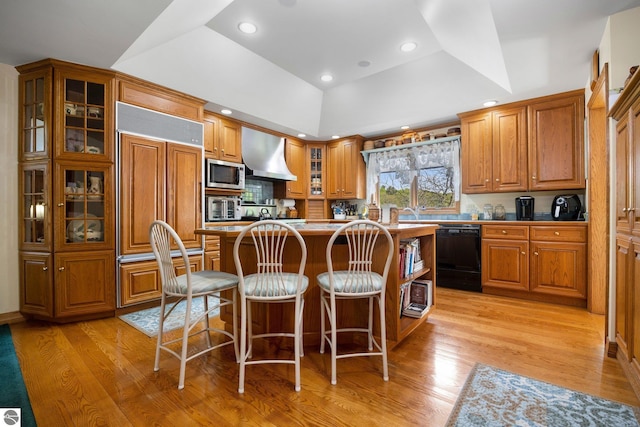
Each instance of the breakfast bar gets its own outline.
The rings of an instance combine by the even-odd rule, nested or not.
[[[436,276],[435,271],[435,232],[438,226],[433,224],[403,223],[386,226],[392,236],[395,249],[387,283],[386,302],[387,341],[390,348],[400,342],[428,318],[428,312],[420,318],[415,318],[401,315],[401,286],[417,279],[433,281],[433,307],[435,303]],[[316,276],[326,270],[326,248],[331,235],[343,224],[335,222],[310,223],[302,222],[290,224],[304,237],[308,252],[305,273],[311,282],[305,294],[304,325],[304,336],[305,344],[320,343],[320,292],[315,280]],[[233,244],[244,226],[238,225],[204,227],[194,232],[199,235],[214,235],[220,237],[220,270],[232,273],[236,272],[233,257]],[[253,317],[253,326],[255,331],[276,330],[289,327],[291,320],[286,317],[280,307],[269,307],[258,307]],[[345,301],[338,313],[340,321],[360,325],[367,321],[367,306]],[[411,243],[417,252],[415,269],[404,269],[403,247]],[[335,268],[346,268],[347,257],[346,248],[338,246],[334,251],[345,250],[344,256],[339,252],[334,257]],[[285,258],[292,260],[290,272],[294,270],[300,257],[291,246],[291,253],[286,253]],[[253,245],[248,243],[240,247],[240,256],[252,257]],[[230,310],[221,312],[221,318],[230,327],[232,319]],[[383,261],[382,256],[374,260],[374,269],[381,272]],[[386,253],[385,247],[381,247],[379,253]]]

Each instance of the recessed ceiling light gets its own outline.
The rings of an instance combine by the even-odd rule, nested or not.
[[[341,137],[337,135],[333,135],[332,138],[333,139],[338,139]]]
[[[247,34],[251,34],[256,33],[257,29],[256,25],[253,24],[248,22],[242,22],[238,24],[238,29],[242,32]]]
[[[415,48],[416,50],[417,44],[414,42],[407,42],[403,44],[402,44],[400,48],[402,52],[409,52],[414,50]]]
[[[231,115],[232,113],[232,111],[228,109],[223,109],[222,108],[221,113],[227,115]]]
[[[409,126],[405,125],[400,128],[401,130],[405,130],[409,129]]]
[[[498,102],[495,100],[488,100],[483,103],[484,106],[487,107],[495,106]]]
[[[325,82],[329,82],[333,80],[333,76],[329,74],[324,74],[321,76],[321,80]]]
[[[306,137],[306,134],[302,133],[300,133],[299,132],[298,137],[302,138]]]

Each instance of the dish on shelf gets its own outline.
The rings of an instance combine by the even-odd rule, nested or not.
[[[93,146],[89,146],[86,148],[86,152],[92,154],[101,154],[102,152],[102,151],[99,147]]]
[[[81,242],[85,241],[85,235],[87,240],[102,240],[103,233],[102,230],[102,221],[97,219],[92,219],[96,216],[88,213],[86,216],[86,231],[85,228],[85,216],[81,215],[74,217],[82,219],[75,219],[70,221],[67,227],[67,236],[70,241],[75,242]]]

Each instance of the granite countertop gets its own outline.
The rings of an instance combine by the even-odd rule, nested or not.
[[[289,224],[303,235],[329,235],[346,223],[346,221],[331,221],[327,220],[326,222],[294,222]],[[392,235],[397,234],[401,235],[427,231],[429,235],[429,231],[434,232],[438,227],[437,223],[415,222],[404,222],[397,224],[387,224],[385,225]],[[195,234],[203,234],[233,236],[239,234],[247,224],[224,225],[220,224],[208,223],[204,228],[195,230]]]

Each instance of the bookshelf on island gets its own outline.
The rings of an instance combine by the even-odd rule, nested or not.
[[[435,254],[435,230],[439,227],[432,224],[402,223],[387,226],[393,240],[395,248],[386,288],[386,328],[388,346],[392,348],[428,319],[429,313],[436,305]],[[304,345],[312,345],[319,342],[320,321],[319,304],[319,290],[314,280],[316,276],[326,270],[326,249],[328,241],[336,228],[336,224],[308,222],[301,224],[296,224],[296,228],[305,240],[308,252],[305,273],[310,279],[309,288],[305,293],[304,328]],[[402,314],[402,285],[413,282],[431,282],[431,307],[417,318]],[[221,236],[220,254],[221,270],[234,273],[233,246],[242,226],[238,225],[222,225],[196,230],[197,234]],[[256,313],[253,318],[254,332],[282,329],[283,323],[291,320],[282,315],[280,305],[274,305]],[[356,324],[364,322],[368,319],[368,307],[358,301],[341,301],[342,305],[338,309],[339,322]],[[346,269],[348,256],[346,245],[339,245],[334,249],[345,253],[334,258],[334,269]],[[379,268],[384,265],[386,254],[386,242],[380,243],[381,250],[375,250],[374,269]],[[233,320],[231,310],[222,309],[221,318],[230,328]],[[241,257],[252,257],[253,245],[241,246]],[[406,267],[407,251],[410,251],[410,264]],[[287,258],[296,259],[296,254],[292,252]]]

